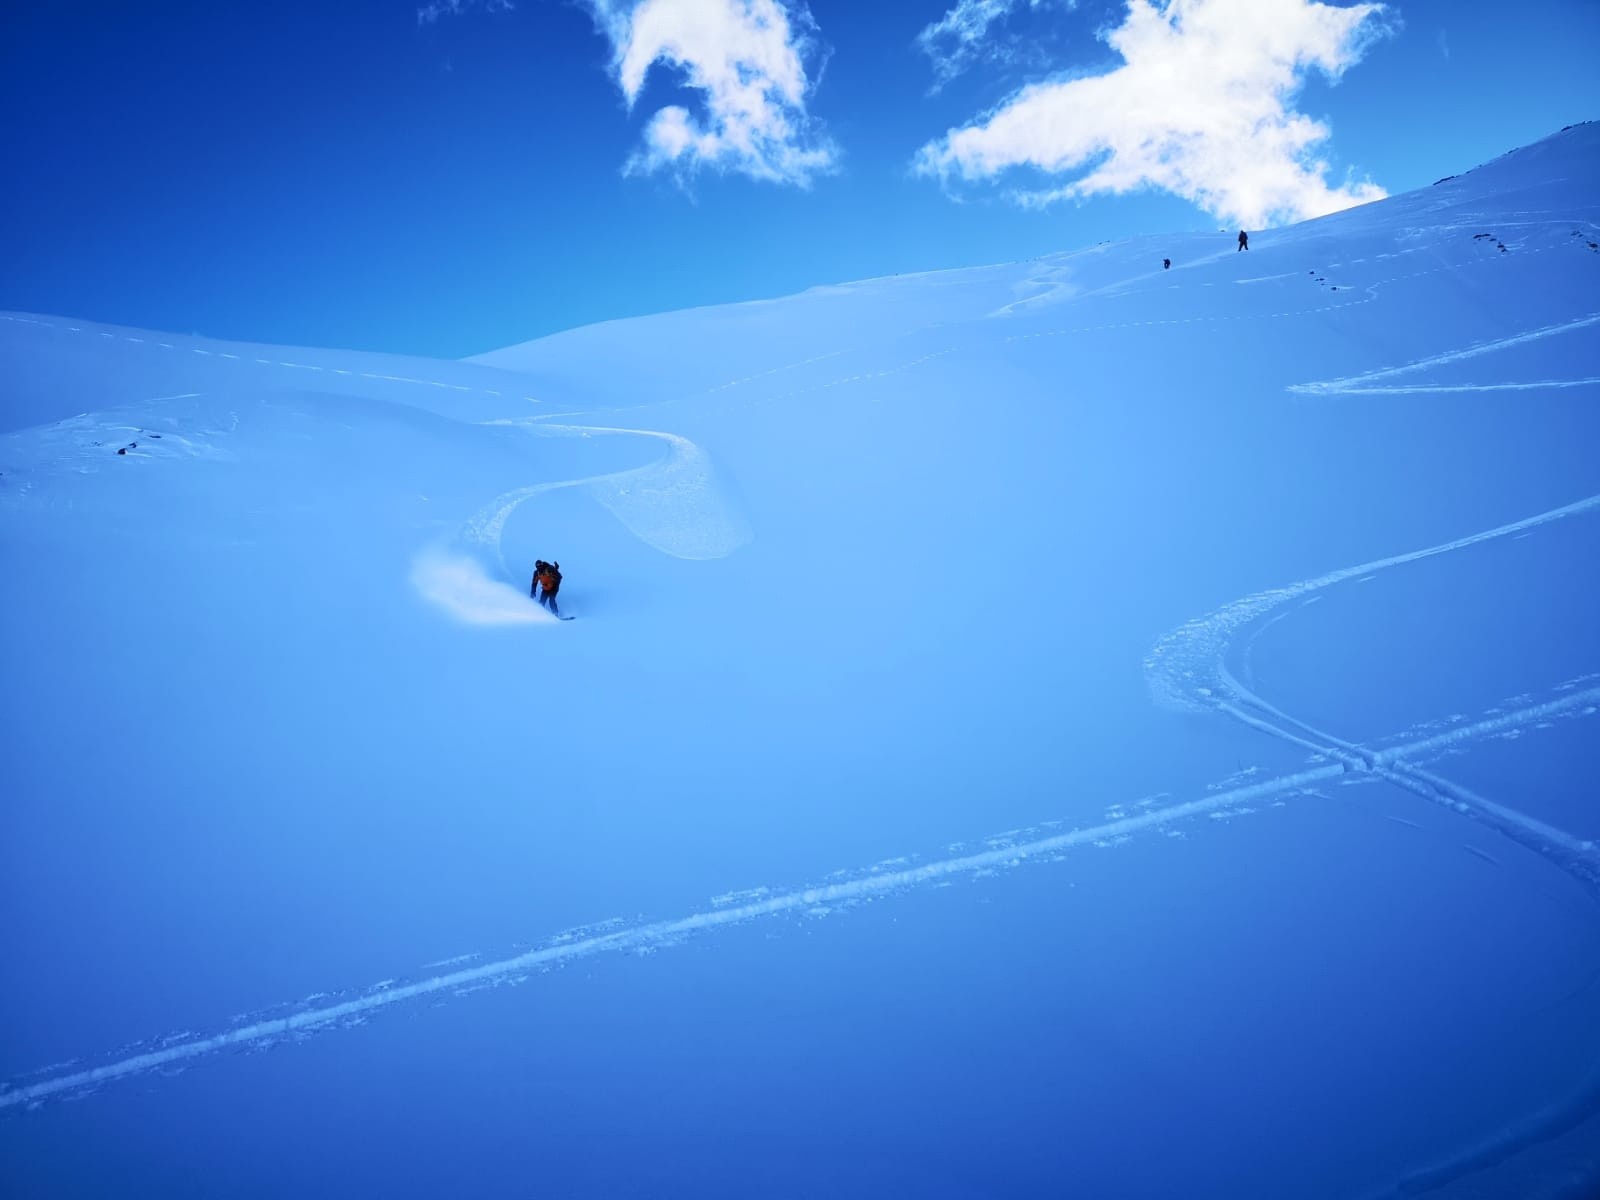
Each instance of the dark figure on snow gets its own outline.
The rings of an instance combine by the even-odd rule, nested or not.
[[[1246,232],[1241,230],[1238,236],[1238,250],[1243,251],[1248,249],[1248,236]]]
[[[556,598],[562,579],[558,563],[549,563],[542,560],[536,560],[535,572],[529,596],[537,595],[537,599],[554,614],[560,616]]]
[[[1171,263],[1170,258],[1163,258],[1163,269],[1170,269]]]

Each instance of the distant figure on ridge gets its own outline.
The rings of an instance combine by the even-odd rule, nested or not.
[[[537,596],[538,601],[555,615],[560,616],[556,600],[562,578],[558,563],[550,563],[543,560],[536,560],[535,570],[529,596]]]
[[[1238,250],[1243,251],[1248,249],[1248,236],[1246,232],[1241,230],[1238,236]]]
[[[1171,263],[1170,258],[1163,258],[1163,269],[1170,269]]]

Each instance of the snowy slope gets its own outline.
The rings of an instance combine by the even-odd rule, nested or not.
[[[6,990],[0,1169],[15,1194],[229,1195],[516,1191],[537,1161],[541,1195],[1022,1195],[1167,1196],[1541,1195],[1600,1172],[1600,861],[1595,800],[1600,568],[1600,126],[1588,124],[1418,192],[1235,244],[1228,232],[1116,243],[1018,264],[853,283],[778,300],[597,325],[460,363],[226,343],[19,313],[0,318],[0,610],[4,610]],[[534,557],[560,559],[572,623],[556,624],[525,596]]]

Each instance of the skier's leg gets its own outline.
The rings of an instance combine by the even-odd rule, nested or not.
[[[555,615],[559,616],[559,611],[555,595],[553,594],[547,594],[548,598],[548,605],[551,612]]]

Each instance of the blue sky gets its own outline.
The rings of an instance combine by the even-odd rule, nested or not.
[[[1412,0],[1383,7],[1286,0],[939,0],[933,3],[749,0],[353,0],[337,3],[8,5],[0,27],[0,163],[0,307],[264,341],[462,356],[602,319],[780,294],[847,279],[1016,259],[1141,233],[1274,223],[1426,184],[1600,112],[1589,52],[1600,37],[1600,7],[1585,0],[1530,0],[1513,8],[1460,0]]]

